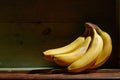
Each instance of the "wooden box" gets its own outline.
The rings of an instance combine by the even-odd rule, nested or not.
[[[119,69],[120,67],[120,41],[119,43],[120,37],[120,19],[119,12],[120,7],[119,5],[120,1],[118,0],[58,0],[60,1],[54,0],[1,0],[0,3],[0,70],[1,72],[8,71],[13,71],[11,72],[18,71],[27,71],[41,69],[50,69],[56,66],[56,64],[47,61],[43,59],[43,51],[47,50],[47,49],[59,47],[66,45],[75,39],[83,33],[84,29],[84,23],[87,22],[91,22],[96,24],[100,26],[100,28],[107,32],[111,35],[113,45],[113,49],[112,54],[107,62],[102,66],[99,68],[106,69]]]

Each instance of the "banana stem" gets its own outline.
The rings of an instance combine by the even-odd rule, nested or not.
[[[87,23],[86,21],[85,26],[89,26],[90,27],[95,28],[98,33],[98,34],[102,34],[103,31],[96,25],[92,23],[88,22]]]
[[[90,25],[92,25],[92,23],[86,22],[85,25],[85,32],[87,32],[87,35],[85,33],[85,36],[90,36],[93,37],[94,33],[93,29],[95,29],[95,27]]]

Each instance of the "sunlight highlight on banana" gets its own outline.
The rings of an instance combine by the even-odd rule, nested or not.
[[[85,29],[84,33],[72,42],[69,44],[65,46],[59,48],[51,49],[47,50],[43,52],[45,59],[49,61],[52,61],[58,65],[62,67],[64,66],[69,71],[67,72],[77,73],[90,69],[94,69],[99,67],[103,65],[109,58],[112,52],[112,40],[109,34],[106,32],[102,30],[96,25],[92,23],[88,22],[86,22],[85,25]]]

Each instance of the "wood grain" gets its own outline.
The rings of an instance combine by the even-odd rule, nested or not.
[[[98,70],[100,71],[94,70],[96,71],[93,71],[86,73],[73,74],[65,73],[36,73],[32,74],[22,73],[0,73],[0,79],[17,79],[26,80],[24,79],[30,80],[34,80],[32,79],[37,80],[44,80],[48,79],[57,80],[62,80],[65,79],[63,80],[68,79],[66,80],[71,79],[75,79],[73,80],[78,79],[96,79],[94,80],[103,79],[110,79],[108,80],[112,79],[117,80],[118,79],[119,80],[120,78],[120,71],[109,70],[105,71],[101,70],[102,71]]]

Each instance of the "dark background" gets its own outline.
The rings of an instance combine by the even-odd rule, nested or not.
[[[42,59],[42,52],[47,49],[59,47],[65,45],[69,43],[79,36],[83,32],[84,28],[84,23],[87,22],[91,22],[97,24],[102,29],[110,34],[113,42],[113,49],[111,57],[109,59],[106,64],[101,67],[108,68],[119,68],[119,64],[118,63],[120,62],[119,55],[119,37],[118,16],[118,3],[115,2],[118,0],[0,0],[0,37],[2,38],[0,44],[1,49],[0,54],[1,54],[0,59],[0,67],[35,67],[46,66],[47,63],[47,66],[52,65]]]

